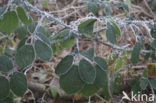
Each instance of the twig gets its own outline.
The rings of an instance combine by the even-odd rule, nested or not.
[[[146,6],[149,10],[153,16],[154,18],[154,20],[156,20],[156,16],[153,12],[149,5],[148,4],[146,0],[144,0],[144,2]]]
[[[138,8],[141,12],[142,10],[142,14],[143,13],[147,16],[151,18],[153,18],[153,16],[148,13],[144,10],[145,9],[141,7],[136,5],[132,4],[132,8],[135,7],[133,8]]]
[[[88,103],[91,103],[91,96],[89,96],[89,98]]]
[[[34,103],[36,103],[34,94],[33,93],[29,88],[28,90],[31,94],[34,100]]]
[[[68,25],[59,19],[55,18],[53,15],[48,13],[44,11],[42,11],[28,2],[29,1],[24,0],[24,4],[32,10],[40,14],[45,15],[45,17],[46,17],[51,20],[56,22],[57,23],[58,23],[66,27],[67,28],[71,28],[69,29],[76,30],[73,28],[69,25]]]
[[[72,6],[61,10],[49,12],[52,13],[64,12],[67,11],[69,9],[79,9],[87,7],[85,6],[80,6],[76,7]]]
[[[28,82],[28,86],[30,90],[34,91],[38,91],[38,92],[42,93],[46,91],[46,86],[42,84],[30,82]]]
[[[45,92],[42,97],[42,99],[41,103],[47,103],[44,98],[45,98],[46,92]]]
[[[94,94],[100,99],[101,99],[102,102],[106,102],[106,100],[104,98],[97,94]]]
[[[128,52],[132,52],[134,50],[131,48],[127,48],[127,46],[122,46],[122,47],[115,45],[104,42],[98,40],[94,38],[88,36],[85,38],[89,38],[91,40],[96,41],[96,42],[107,46],[113,49],[124,51]],[[153,51],[149,50],[142,50],[141,53],[153,53]]]
[[[78,32],[78,28],[74,28],[70,25],[68,25],[61,20],[57,18],[56,19],[53,15],[46,12],[40,10],[31,4],[27,1],[25,0],[24,3],[24,4],[32,10],[42,15],[43,15],[49,19],[56,22],[57,23],[58,23],[66,27],[67,28],[68,28],[76,34],[76,35],[81,36],[83,35]],[[126,51],[130,52],[133,50],[130,48],[126,48],[120,47],[116,45],[109,44],[101,41],[99,41],[93,38],[89,37],[86,38],[88,38],[99,43],[110,47],[114,49]],[[127,24],[125,25],[132,23],[136,24],[144,22],[147,23],[152,24],[155,22],[151,21],[145,21],[135,20],[131,21],[127,20],[129,21],[123,20],[125,21],[118,21],[122,24]],[[142,50],[142,53],[150,53],[153,51]],[[96,19],[100,20],[99,19],[95,17],[90,17]],[[61,41],[62,40],[58,40],[57,42]],[[115,19],[118,20],[120,19]]]
[[[78,53],[80,49],[79,48],[79,39],[77,38],[75,39],[76,43],[76,46],[78,50]]]
[[[0,40],[5,39],[3,38],[7,38],[7,36],[3,35],[5,36],[0,37]]]
[[[108,88],[108,92],[111,98],[112,98],[111,85],[111,83],[110,72],[108,72],[108,77],[107,75],[108,79],[108,85],[107,83]]]

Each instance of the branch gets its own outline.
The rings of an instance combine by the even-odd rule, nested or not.
[[[3,35],[5,36],[1,36],[0,39],[1,40],[5,38],[7,38],[7,36]]]
[[[42,84],[30,82],[28,82],[28,88],[33,91],[38,91],[36,92],[44,93],[46,90],[46,86]]]
[[[149,5],[148,4],[146,0],[144,0],[144,2],[146,6],[149,10],[154,18],[154,20],[156,20],[156,16],[153,12]]]
[[[39,13],[39,14],[43,15],[49,19],[56,22],[57,23],[58,23],[66,27],[67,28],[74,30],[76,29],[73,28],[69,25],[68,25],[61,20],[56,18],[51,14],[48,13],[44,11],[42,11],[28,2],[29,1],[24,0],[24,4],[29,8],[35,12]]]
[[[73,32],[79,37],[83,35],[79,33],[77,28],[74,28],[70,25],[68,25],[61,20],[57,18],[56,18],[51,14],[48,13],[44,11],[42,11],[28,2],[29,1],[24,0],[24,4],[29,8],[35,12],[39,13],[40,15],[44,15],[46,17],[50,20],[60,24],[66,27],[67,28],[68,28]],[[91,37],[87,37],[89,36],[86,37],[101,44],[105,45],[114,49],[125,51],[130,52],[132,51],[132,48],[125,48],[125,46],[121,47],[116,45],[109,44],[95,39]],[[121,24],[121,25],[125,25],[133,23],[135,24],[146,23],[150,24],[154,24],[153,20],[149,21],[133,20],[134,21],[126,20],[126,19],[122,21],[123,20],[116,19],[114,20],[119,20],[118,22],[122,23]],[[142,53],[152,53],[153,51],[142,50]],[[89,19],[93,18],[101,21],[100,19],[95,17],[92,17]],[[112,20],[114,19],[112,18],[111,18]]]
[[[89,36],[84,36],[92,40],[97,42],[98,43],[105,45],[112,48],[113,49],[115,49],[123,51],[132,52],[134,50],[131,48],[127,48],[127,46],[122,46],[122,47],[115,45],[114,45],[100,41],[96,39]],[[149,50],[143,50],[140,52],[145,53],[153,53],[153,51]]]

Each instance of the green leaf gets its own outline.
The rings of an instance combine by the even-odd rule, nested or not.
[[[52,86],[51,88],[51,92],[53,97],[56,97],[58,93],[59,92],[57,87],[56,86]]]
[[[4,36],[1,32],[0,34],[0,37]]]
[[[153,8],[153,11],[156,11],[156,0],[152,0],[151,5],[152,10]]]
[[[141,79],[140,81],[140,85],[141,89],[145,90],[146,89],[148,84],[148,80],[146,79]]]
[[[118,6],[124,9],[124,10],[127,14],[129,12],[129,8],[128,5],[123,2],[119,2],[121,3],[118,3]]]
[[[55,73],[59,75],[61,75],[65,74],[70,70],[73,63],[73,59],[74,59],[72,55],[68,55],[62,59],[57,66],[55,70]]]
[[[148,76],[148,70],[146,69],[145,68],[143,74],[142,72],[142,77],[147,78]]]
[[[18,7],[17,10],[18,16],[22,22],[26,25],[30,25],[32,23],[32,19],[26,15],[25,11],[22,7]]]
[[[9,34],[15,30],[18,26],[19,21],[18,23],[18,18],[15,12],[16,11],[10,11],[8,12],[7,12],[4,14],[2,19],[0,19],[0,29],[1,31],[6,33]]]
[[[65,41],[65,40],[73,38],[75,35],[76,34],[69,29],[65,28],[64,28],[60,30],[52,37],[52,39],[57,40],[58,40],[62,39],[63,40],[59,42],[61,42]]]
[[[52,44],[51,47],[53,51],[53,55],[55,55],[56,51],[56,45],[54,44]]]
[[[28,66],[32,64],[35,58],[35,55],[33,47],[30,45],[25,45],[18,50],[17,51],[15,59],[16,63],[20,69],[23,69]]]
[[[154,49],[156,49],[156,38],[155,40],[153,40],[152,44],[151,42],[151,47]]]
[[[115,80],[111,81],[111,90],[112,94],[115,93],[119,93],[120,91],[120,89],[119,89],[122,82],[122,77],[120,73],[118,72],[114,72],[112,75],[114,79]]]
[[[28,26],[28,30],[32,33],[34,32],[38,23],[36,22],[34,22]]]
[[[22,73],[16,72],[11,76],[10,81],[10,87],[14,94],[20,97],[23,97],[28,87],[27,86],[27,80],[24,74]]]
[[[109,100],[111,97],[108,90],[108,85],[104,85],[102,95],[103,93],[104,98],[107,100]]]
[[[4,12],[5,13],[8,6],[6,5],[1,8],[0,9],[0,19],[2,15],[3,16]]]
[[[156,89],[156,79],[151,79],[149,80],[152,87],[152,88]]]
[[[70,48],[74,46],[75,44],[75,39],[73,38],[71,38],[66,40],[62,42],[61,41],[61,46],[64,48]]]
[[[131,7],[131,0],[126,0],[125,3],[126,5],[127,3],[128,7]]]
[[[113,25],[109,22],[107,24],[106,36],[108,41],[109,41],[113,44],[116,44],[117,43],[116,38],[116,31]]]
[[[81,53],[81,55],[82,55],[92,61],[93,61],[94,53],[94,48],[91,48],[86,51]]]
[[[9,57],[11,57],[15,55],[16,53],[15,49],[9,48],[5,48],[3,52],[5,53],[2,55],[5,55]]]
[[[120,92],[119,88],[120,88],[118,83],[114,81],[114,83],[112,80],[111,85],[111,90],[112,94],[115,93],[113,94],[118,93]]]
[[[27,37],[23,39],[19,42],[17,49],[17,50],[23,46],[24,46],[27,39]]]
[[[140,83],[140,77],[138,77],[134,79],[131,83],[132,90],[130,90],[134,92],[134,94],[139,93],[137,92],[141,90]]]
[[[70,29],[64,28],[60,30],[54,35],[57,35],[53,37],[55,40],[60,39],[62,39],[68,36],[69,36],[70,32]]]
[[[133,65],[136,65],[137,64],[139,60],[139,56],[141,51],[141,47],[142,47],[141,43],[137,42],[136,43],[133,49],[131,56],[131,61]]]
[[[75,93],[79,91],[84,87],[85,83],[80,79],[78,71],[78,66],[73,65],[70,70],[69,72],[64,75],[63,74],[60,78],[60,85],[61,87],[66,93],[71,94]]]
[[[49,8],[50,6],[50,5],[47,1],[43,1],[42,5],[43,5],[44,8]]]
[[[120,28],[118,26],[115,22],[112,22],[112,26],[113,25],[115,30],[115,34],[119,35],[120,37],[121,35]]]
[[[102,3],[101,8],[104,9],[106,15],[109,16],[112,14],[110,7],[109,8],[107,4],[103,4]]]
[[[85,83],[89,84],[93,84],[95,80],[96,76],[96,69],[92,66],[93,65],[89,63],[89,62],[84,59],[82,59],[79,64],[79,70],[78,68],[80,77]]]
[[[8,97],[4,99],[0,99],[0,103],[14,103],[13,99]]]
[[[40,26],[40,28],[39,26],[37,30],[40,34],[41,33],[47,37],[48,39],[51,35],[51,31],[48,29],[44,27]]]
[[[52,51],[51,47],[50,47],[46,44],[43,42],[39,40],[38,40],[36,41],[35,42],[35,51],[37,55],[41,60],[46,61],[50,61],[50,60],[52,57]]]
[[[125,67],[126,61],[126,56],[121,57],[117,58],[111,66],[112,69],[115,70],[115,71],[121,69],[124,65]]]
[[[98,4],[95,2],[90,2],[89,1],[88,6],[89,11],[91,11],[95,16],[97,14],[98,10]]]
[[[89,34],[93,33],[93,30],[94,24],[96,20],[97,19],[91,19],[87,20],[82,23],[78,26],[78,31],[83,34]]]
[[[99,66],[95,66],[96,70],[96,75],[95,84],[100,88],[102,88],[109,83],[108,82],[107,72],[102,70]]]
[[[62,52],[61,47],[60,49],[60,45],[56,45],[56,52],[59,54],[63,53]]]
[[[73,49],[71,52],[71,54],[76,54],[74,55],[79,54],[79,52],[77,48]]]
[[[4,51],[2,50],[4,49],[3,46],[0,46],[0,55],[2,55]]]
[[[156,23],[155,23],[151,30],[151,36],[156,39]]]
[[[27,37],[28,35],[27,28],[23,26],[19,27],[18,27],[15,32],[16,33],[18,38],[21,40]]]
[[[94,60],[97,65],[104,71],[106,71],[108,69],[108,65],[106,61],[104,61],[106,60],[100,57],[95,57]]]
[[[156,54],[151,54],[152,62],[155,63],[156,63]]]
[[[0,76],[0,99],[5,99],[8,95],[9,97],[10,89],[10,85],[8,79],[4,78],[6,77]]]
[[[12,61],[9,57],[5,56],[0,56],[0,71],[3,72],[8,72],[13,69],[13,65]]]
[[[4,99],[0,99],[0,103],[14,103],[13,98],[8,97]]]
[[[96,92],[100,89],[94,84],[88,84],[84,86],[84,88],[79,92],[81,93],[85,96],[88,97],[94,95],[96,93],[98,93]]]
[[[45,35],[41,33],[37,33],[37,36],[45,43],[49,45],[50,45],[50,41],[49,40]]]

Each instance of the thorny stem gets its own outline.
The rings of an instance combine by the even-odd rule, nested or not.
[[[80,39],[76,38],[76,45],[79,53],[79,40]]]
[[[66,27],[67,28],[69,28],[73,30],[75,29],[73,28],[69,25],[65,24],[64,22],[59,19],[55,18],[53,15],[48,13],[44,11],[42,11],[28,2],[28,1],[25,0],[24,3],[26,6],[30,8],[34,11],[42,15],[44,15],[49,19],[56,22],[57,23],[58,23]]]
[[[28,7],[35,12],[39,13],[39,14],[43,15],[49,19],[56,22],[57,23],[58,23],[66,27],[67,28],[68,28],[72,31],[78,36],[81,36],[80,32],[79,34],[77,27],[76,29],[74,28],[70,25],[68,25],[61,20],[57,18],[56,18],[51,14],[48,13],[44,11],[42,11],[28,2],[29,1],[24,0],[24,4]],[[94,41],[96,41],[96,42],[112,48],[114,49],[126,51],[130,52],[133,50],[130,48],[120,47],[120,46],[109,44],[95,39],[91,37],[86,37]],[[130,23],[136,24],[145,23],[150,24],[154,24],[152,20],[150,21],[146,21],[134,20],[132,21],[126,20],[122,21],[119,22],[123,25],[124,24],[132,24]],[[142,53],[150,53],[153,51],[143,50],[142,49]],[[95,17],[94,17],[92,18],[97,18]]]
[[[96,41],[96,42],[105,45],[114,49],[113,49],[122,50],[122,51],[132,52],[133,50],[132,48],[127,48],[127,46],[122,46],[122,47],[120,47],[116,45],[109,44],[98,40],[97,39],[87,36],[87,38],[88,38],[94,41]],[[153,51],[149,51],[149,50],[142,50],[142,53],[152,53]],[[86,36],[85,36],[86,37]]]
[[[41,18],[38,23],[34,31],[34,34],[37,33],[37,29],[38,29],[40,25],[41,27],[41,24],[45,16],[43,16],[45,15],[41,16]]]

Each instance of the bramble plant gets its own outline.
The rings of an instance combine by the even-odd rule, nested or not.
[[[99,96],[98,93],[102,91],[103,100],[108,100],[116,93],[120,93],[120,86],[122,83],[122,76],[121,71],[125,69],[130,72],[132,67],[133,70],[141,65],[140,62],[145,63],[150,59],[152,61],[144,68],[142,68],[143,72],[133,77],[135,79],[130,82],[131,90],[136,93],[144,90],[149,86],[154,95],[154,89],[156,89],[156,83],[155,76],[151,75],[152,72],[156,73],[156,27],[156,23],[152,20],[135,20],[132,16],[129,9],[131,5],[131,0],[126,0],[122,2],[118,1],[108,0],[87,0],[81,1],[86,4],[90,14],[86,17],[79,19],[68,24],[64,22],[59,18],[54,17],[54,15],[45,11],[40,10],[29,1],[25,0],[8,0],[8,3],[0,8],[0,102],[7,103],[13,101],[13,96],[23,97],[28,89],[28,82],[26,76],[27,71],[34,66],[36,60],[40,60],[46,62],[50,62],[55,54],[61,54],[61,48],[67,49],[68,48],[74,48],[72,52],[64,57],[58,64],[55,69],[55,73],[58,77],[60,86],[67,94],[72,94],[79,93],[86,97],[89,97],[95,95]],[[122,30],[127,28],[130,27],[132,31],[134,42],[125,42],[123,44],[119,41],[124,36]],[[97,45],[103,45],[113,50],[106,59],[102,57],[97,55]],[[127,16],[123,20],[112,16],[111,4],[115,5],[123,11],[121,12]],[[89,48],[85,51],[80,51],[80,44],[79,40],[84,38],[88,38],[87,39],[93,42],[93,46]],[[62,25],[61,29],[51,32],[48,28],[46,23],[50,22]],[[143,27],[149,32],[145,38],[144,34],[139,34],[140,32],[139,26]],[[35,17],[31,14],[33,11],[34,15],[39,15],[40,20],[34,21]],[[43,5],[46,9],[51,5],[44,1]],[[127,40],[130,38],[127,34]],[[14,41],[18,40],[18,44]],[[128,66],[125,65],[129,62]]]

